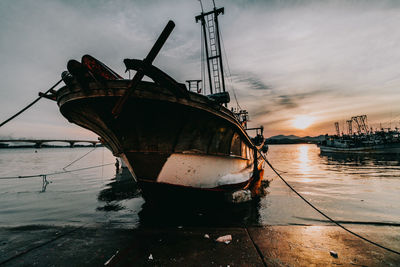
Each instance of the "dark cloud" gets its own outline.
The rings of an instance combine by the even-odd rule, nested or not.
[[[248,85],[248,89],[265,90],[269,90],[272,88],[271,87],[267,85],[260,79],[256,77],[252,74],[234,74],[233,76],[232,74],[233,80],[234,82],[239,83],[244,83]]]
[[[277,101],[276,102],[277,104],[285,107],[286,108],[290,108],[290,109],[298,107],[298,105],[295,101],[296,97],[291,96],[287,95],[281,95],[277,97]]]
[[[301,104],[302,100],[309,98],[314,98],[318,97],[322,95],[328,95],[332,93],[332,91],[328,90],[314,90],[312,91],[299,93],[289,94],[282,94],[275,97],[274,98],[274,103],[285,108],[292,109],[299,107]]]
[[[271,113],[273,111],[271,111],[269,106],[267,105],[260,105],[259,107],[251,112],[251,117],[250,119],[254,118],[255,119],[259,117],[260,116],[264,116]]]

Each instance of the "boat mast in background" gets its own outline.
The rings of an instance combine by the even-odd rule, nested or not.
[[[348,120],[346,121],[348,129],[348,134],[349,136],[353,134],[352,127],[352,120]]]
[[[365,134],[369,134],[368,126],[367,115],[362,115],[358,116],[354,116],[350,119],[356,123],[357,129],[358,134],[364,133]]]
[[[334,123],[337,136],[340,136],[339,122],[336,122]]]

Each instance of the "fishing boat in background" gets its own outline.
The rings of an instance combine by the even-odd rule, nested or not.
[[[152,63],[174,27],[174,23],[170,20],[145,59],[124,59],[126,69],[137,71],[132,80],[124,79],[100,61],[88,55],[83,56],[81,62],[70,60],[67,65],[68,71],[62,73],[62,77],[66,85],[44,97],[56,100],[62,115],[71,122],[96,133],[116,157],[121,157],[140,186],[145,198],[150,199],[164,195],[168,200],[174,197],[176,192],[183,192],[192,197],[199,193],[208,193],[212,195],[230,194],[239,190],[248,190],[254,196],[258,195],[263,175],[263,163],[260,152],[264,143],[263,128],[247,128],[248,115],[247,111],[227,107],[230,97],[225,85],[218,20],[218,15],[225,13],[223,8],[218,8],[214,6],[213,10],[196,15],[196,22],[201,22],[204,57],[207,66],[208,80],[187,80],[188,86],[175,80]],[[247,130],[256,130],[256,137],[250,138]],[[153,81],[142,81],[143,76],[149,77]]]
[[[367,115],[353,116],[351,119],[346,121],[347,125],[347,134],[341,133],[339,127],[339,123],[335,122],[336,135],[326,135],[324,140],[318,144],[319,148],[322,153],[337,153],[360,154],[396,154],[400,153],[400,132],[398,128],[393,129],[389,128],[381,128],[378,130],[373,131],[373,129],[368,126]],[[356,127],[356,132],[353,132],[353,123]]]

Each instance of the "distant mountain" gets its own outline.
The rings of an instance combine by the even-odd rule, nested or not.
[[[317,136],[313,137],[308,136],[302,137],[297,136],[293,135],[278,135],[267,138],[266,141],[269,144],[289,144],[308,143],[317,143],[322,140],[324,140],[324,135]]]
[[[267,139],[297,139],[302,138],[294,135],[287,135],[289,136],[283,135],[277,135],[275,136],[270,137]]]

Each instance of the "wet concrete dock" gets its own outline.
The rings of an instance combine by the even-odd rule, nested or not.
[[[400,256],[373,246],[357,238],[334,226],[271,226],[242,228],[238,227],[224,228],[188,228],[184,227],[124,229],[117,229],[105,226],[87,226],[81,227],[26,226],[13,228],[0,228],[0,265],[9,266],[169,266],[334,266],[400,266]],[[355,227],[350,228],[393,249],[400,250],[400,232],[398,227]],[[228,234],[232,235],[232,241],[228,244],[215,242],[216,237]],[[337,253],[337,257],[330,255],[331,250]]]

